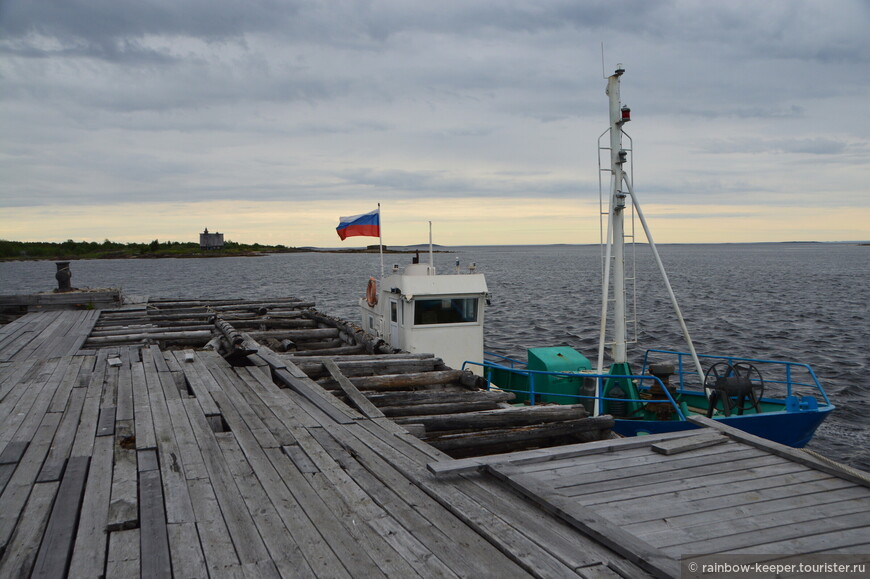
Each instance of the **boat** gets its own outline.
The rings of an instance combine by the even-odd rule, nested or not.
[[[378,280],[373,277],[368,280],[365,297],[359,299],[359,304],[362,327],[365,331],[381,339],[394,350],[401,350],[411,353],[436,353],[448,367],[459,368],[468,360],[479,363],[469,365],[468,369],[482,376],[481,362],[484,358],[484,314],[488,293],[485,276],[477,273],[474,263],[463,273],[457,260],[454,273],[437,273],[434,261],[430,230],[429,264],[421,263],[419,253],[404,268],[398,264],[392,265],[392,272]]]
[[[664,433],[698,428],[687,417],[699,414],[749,433],[794,447],[803,447],[834,408],[813,369],[805,363],[696,352],[660,256],[633,188],[631,140],[623,128],[631,119],[631,110],[620,102],[620,80],[625,71],[620,64],[607,81],[611,125],[599,138],[599,175],[609,175],[609,194],[601,177],[602,297],[599,346],[595,368],[586,356],[569,347],[529,348],[526,363],[489,352],[483,362],[469,357],[462,366],[479,369],[492,387],[516,393],[516,402],[534,405],[543,403],[568,404],[584,403],[592,415],[610,414],[616,419],[614,430],[624,436]],[[630,342],[627,329],[633,311],[629,303],[631,275],[627,275],[626,238],[633,240],[634,220],[639,220],[667,291],[686,344],[686,351],[647,349],[639,371],[633,371],[627,358],[627,347]],[[612,361],[608,369],[603,366],[607,347]]]

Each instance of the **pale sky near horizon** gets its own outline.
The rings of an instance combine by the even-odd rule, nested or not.
[[[431,219],[436,243],[441,245],[591,243],[598,241],[598,137],[608,126],[601,43],[608,74],[623,62],[622,95],[634,118],[625,128],[634,140],[634,185],[658,242],[825,241],[870,240],[870,3],[865,0],[774,0],[765,2],[514,0],[442,1],[187,0],[0,0],[0,240],[195,241],[205,226],[239,242],[331,247],[343,245],[334,232],[340,216],[368,212],[381,203],[384,243],[398,245],[426,242]],[[366,245],[367,238],[349,238],[344,246]]]

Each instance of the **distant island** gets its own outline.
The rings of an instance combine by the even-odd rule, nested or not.
[[[27,242],[0,240],[0,261],[31,260],[124,259],[173,258],[204,258],[249,256],[253,257],[279,253],[300,253],[309,252],[332,253],[379,253],[379,245],[370,245],[364,248],[347,248],[290,247],[283,245],[244,244],[226,240],[220,249],[203,249],[198,243],[154,240],[149,243],[121,243],[108,240],[101,242],[75,241],[71,239],[63,242]],[[412,246],[391,248],[384,246],[383,253],[412,253],[425,250],[423,246]],[[436,251],[441,252],[446,251],[439,247]]]

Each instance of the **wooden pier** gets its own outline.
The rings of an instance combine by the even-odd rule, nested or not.
[[[500,481],[596,540],[634,561],[645,561],[648,571],[664,576],[681,576],[681,559],[689,555],[752,556],[754,561],[779,561],[791,556],[826,555],[855,556],[862,562],[870,564],[870,473],[854,471],[700,416],[691,418],[706,429],[597,442],[486,457],[430,462],[429,471],[441,475],[480,472],[483,477]]]
[[[0,327],[0,577],[569,577],[677,577],[682,556],[697,553],[763,554],[772,559],[794,553],[863,554],[870,552],[870,492],[866,473],[852,472],[805,454],[699,418],[705,430],[609,441],[610,417],[589,418],[581,407],[508,407],[509,393],[480,390],[476,376],[445,367],[436,356],[395,352],[354,326],[312,310],[313,303],[286,297],[279,300],[150,301],[107,310],[36,311]]]
[[[607,419],[589,419],[588,427],[565,432],[565,424],[580,425],[581,411],[569,415],[529,419],[533,412],[500,407],[502,394],[477,392],[470,375],[444,367],[437,358],[389,352],[351,327],[306,310],[313,304],[290,299],[271,302],[153,302],[112,310],[30,312],[0,330],[0,577],[415,577],[566,577],[645,577],[657,571],[611,549],[493,479],[473,475],[435,476],[425,465],[454,459],[424,440],[438,437],[447,451],[465,455],[589,439],[609,433]],[[481,444],[472,443],[466,424],[472,415],[493,422],[494,430]],[[451,426],[439,425],[438,415],[457,421]]]

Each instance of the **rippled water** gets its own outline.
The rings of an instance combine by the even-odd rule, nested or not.
[[[849,244],[800,244],[666,245],[659,249],[699,352],[807,362],[814,368],[837,409],[820,429],[810,447],[841,461],[870,470],[870,318],[870,248]],[[436,264],[441,273],[451,271],[457,256],[464,266],[476,261],[479,273],[485,273],[493,301],[486,313],[486,349],[523,358],[527,347],[570,345],[594,360],[597,352],[598,319],[600,310],[600,256],[598,246],[508,246],[457,248],[453,254],[436,254]],[[73,261],[72,266],[74,287],[120,287],[128,294],[190,298],[294,296],[314,300],[322,312],[356,321],[356,300],[363,295],[366,280],[380,272],[379,256],[368,254],[286,254],[255,258],[237,258]],[[684,349],[665,290],[647,247],[637,248],[639,343],[629,354],[638,358],[646,348]],[[0,295],[44,291],[55,287],[53,262],[0,263]],[[409,263],[410,256],[387,254],[385,265]]]

